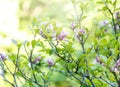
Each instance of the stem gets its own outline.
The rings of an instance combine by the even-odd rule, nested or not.
[[[116,36],[117,32],[115,21],[113,13],[109,7],[108,6],[106,2],[104,2],[106,7],[107,7],[109,13],[110,13],[112,21],[114,31],[116,40],[118,39],[118,36]],[[114,9],[115,9],[115,8],[114,7]]]
[[[20,48],[18,48],[17,56],[16,59],[15,66],[15,70],[13,74],[12,73],[15,85],[15,87],[18,87],[17,83],[16,78],[17,67],[19,67],[18,64],[19,56]]]
[[[112,74],[113,74],[118,85],[118,87],[120,87],[120,79],[119,81],[115,72],[112,72]]]
[[[92,87],[96,87],[95,86],[91,78],[90,77],[89,75],[87,78],[91,83],[92,85]]]
[[[112,84],[101,77],[94,77],[94,78],[103,80],[105,82],[111,86],[114,87],[116,86],[113,85]]]
[[[31,51],[29,59],[30,61],[31,69],[34,70],[32,63],[32,56],[34,48],[31,50]],[[33,77],[35,81],[39,87],[41,87],[43,86],[39,84],[36,77],[35,73],[33,71],[32,75],[33,73]]]
[[[88,85],[75,76],[69,69],[66,65],[65,67],[66,69],[69,74],[74,78],[80,82],[80,84],[83,84],[87,86],[88,87]]]

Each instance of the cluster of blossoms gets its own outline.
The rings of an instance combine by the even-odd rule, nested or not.
[[[44,24],[45,28],[44,31],[45,29],[46,33],[42,30],[41,28],[39,32],[40,36],[44,38],[45,39],[52,38],[52,40],[59,40],[60,41],[65,39],[68,34],[68,33],[63,30],[59,33],[61,34],[57,34],[58,32],[54,30],[54,25],[50,23],[50,24],[48,22],[42,23],[41,22],[42,27]],[[57,23],[56,26],[57,27],[59,28],[60,27]],[[46,34],[47,32],[47,35]]]
[[[37,64],[41,62],[39,61],[43,58],[40,56],[36,57],[32,62],[32,64]],[[54,60],[50,58],[48,58],[47,61],[48,64],[51,68],[54,64]]]
[[[80,40],[84,37],[86,32],[85,29],[81,28],[82,29],[75,29],[74,31],[75,35],[75,39],[76,38]]]
[[[84,35],[85,33],[85,29],[83,28],[78,29],[75,27],[77,27],[75,22],[72,22],[71,24],[71,28],[75,33],[77,35],[74,35],[78,37]]]

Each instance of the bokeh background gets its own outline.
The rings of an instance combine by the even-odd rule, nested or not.
[[[69,23],[68,19],[72,17],[72,13],[74,12],[73,6],[71,2],[73,1],[69,0],[0,0],[0,34],[0,51],[4,51],[5,48],[10,47],[11,42],[11,38],[22,40],[28,39],[29,38],[30,40],[30,32],[28,28],[29,25],[30,27],[33,18],[35,17],[46,18],[53,19],[57,22],[65,25],[69,25]],[[87,13],[85,14],[89,15],[87,21],[88,22],[93,16],[92,17],[93,13],[95,16],[96,12],[96,6],[95,2],[98,0],[86,0],[83,2],[88,2],[88,6]],[[89,23],[86,23],[86,25],[89,24]]]

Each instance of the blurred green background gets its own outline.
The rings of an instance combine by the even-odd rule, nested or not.
[[[67,20],[71,18],[72,18],[72,13],[74,13],[74,10],[73,5],[71,0],[0,0],[0,9],[1,13],[0,14],[0,51],[3,51],[3,48],[10,47],[11,42],[11,38],[22,40],[30,39],[31,37],[29,36],[30,30],[29,31],[28,26],[30,26],[34,17],[45,18],[53,19],[57,22],[61,24],[64,24],[64,26],[70,26],[70,21]],[[92,23],[91,20],[95,15],[97,10],[96,11],[96,6],[95,2],[99,0],[85,0],[83,1],[88,3],[88,5],[87,10],[85,14],[87,15],[87,19],[86,20],[85,25],[91,26]],[[82,1],[84,0],[80,0]]]

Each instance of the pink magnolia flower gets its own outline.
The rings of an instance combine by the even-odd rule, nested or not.
[[[80,29],[79,31],[82,35],[85,34],[85,30],[84,29]]]
[[[0,53],[0,60],[4,60],[7,59],[7,55],[5,54]]]
[[[67,33],[63,31],[58,35],[58,39],[61,40],[63,40],[67,35]]]
[[[49,66],[53,66],[54,64],[54,60],[49,58],[48,60],[47,58],[47,64],[48,62]]]
[[[41,58],[41,56],[39,56],[33,60],[32,63],[32,64],[36,64],[40,62]]]

